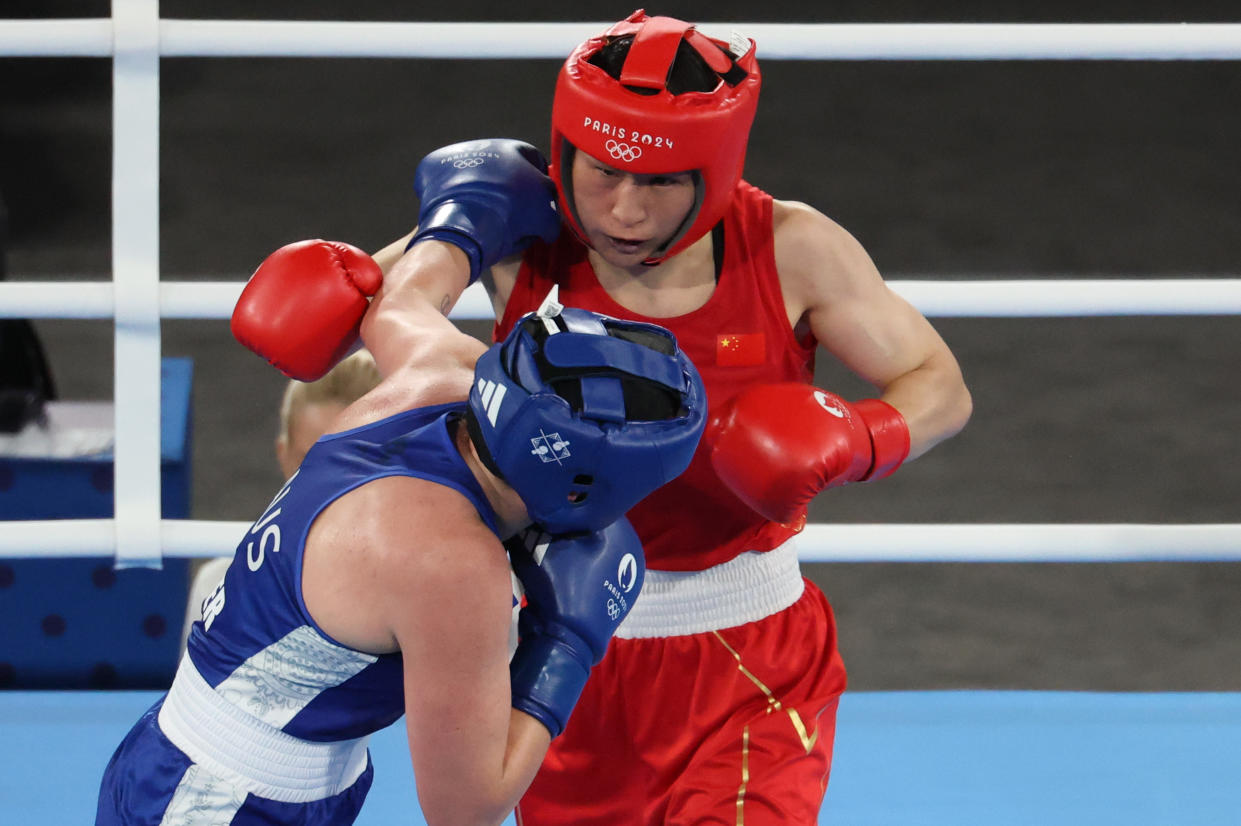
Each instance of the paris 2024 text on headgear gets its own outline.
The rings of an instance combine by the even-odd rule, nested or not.
[[[688,23],[669,17],[650,17],[640,10],[574,49],[559,73],[553,105],[551,143],[551,173],[560,197],[566,222],[584,242],[586,238],[574,210],[571,176],[573,152],[580,150],[623,171],[639,174],[694,173],[697,190],[696,204],[675,236],[645,264],[655,264],[681,251],[711,230],[723,217],[743,169],[750,127],[755,115],[761,82],[754,41],[735,35],[729,43],[705,36]],[[673,65],[685,60],[702,62],[708,81],[702,90],[669,89]],[[628,47],[617,78],[599,65],[603,51],[617,41]]]

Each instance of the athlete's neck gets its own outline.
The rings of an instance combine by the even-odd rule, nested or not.
[[[480,457],[469,435],[469,429],[461,418],[450,425],[455,428],[453,435],[456,447],[471,472],[475,478],[496,515],[498,522],[497,527],[501,539],[506,539],[529,525],[531,521],[524,503],[514,489],[490,471]]]
[[[686,314],[703,306],[710,298],[716,286],[715,269],[710,235],[706,235],[680,253],[655,266],[638,265],[622,267],[610,263],[594,250],[588,251],[589,259],[600,284],[612,300],[634,313],[654,318],[667,318]]]

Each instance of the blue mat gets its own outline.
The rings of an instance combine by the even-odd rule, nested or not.
[[[821,824],[949,826],[1071,826],[1234,826],[1241,822],[1241,694],[1120,694],[1019,692],[898,692],[846,694],[840,706],[834,767]],[[0,809],[4,822],[28,826],[79,825],[92,822],[99,777],[112,751],[132,723],[159,695],[153,692],[0,692]],[[397,724],[373,738],[376,782],[358,824],[369,826],[399,822],[420,824],[402,724]]]

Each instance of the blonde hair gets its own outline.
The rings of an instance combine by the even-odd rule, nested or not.
[[[320,379],[309,383],[291,380],[286,387],[281,404],[278,437],[283,440],[287,440],[292,429],[295,416],[308,404],[330,402],[336,402],[349,405],[378,385],[381,379],[373,357],[367,350],[361,349],[344,359]]]

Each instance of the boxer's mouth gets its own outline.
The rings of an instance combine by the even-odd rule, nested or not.
[[[606,235],[606,239],[615,250],[623,254],[633,254],[639,251],[642,247],[649,242],[645,239],[629,239]]]

